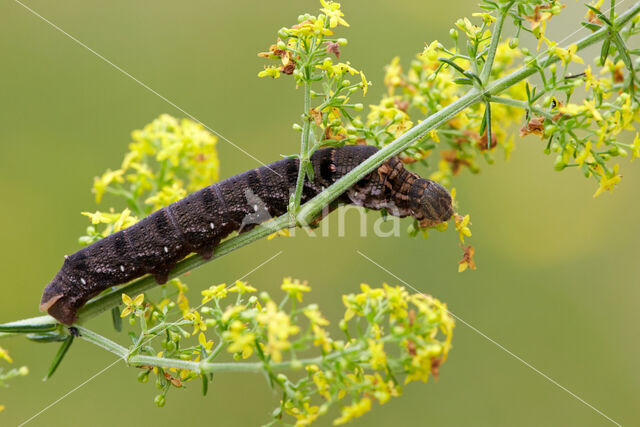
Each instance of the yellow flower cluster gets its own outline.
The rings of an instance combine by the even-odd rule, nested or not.
[[[298,426],[308,426],[335,404],[340,407],[341,414],[333,421],[334,425],[343,424],[368,412],[375,402],[383,404],[402,393],[400,379],[404,376],[404,382],[425,381],[430,376],[436,376],[449,351],[454,324],[444,305],[431,296],[410,293],[402,287],[384,284],[378,289],[362,283],[359,294],[344,295],[345,314],[340,326],[346,340],[333,340],[325,328],[329,323],[315,303],[299,307],[303,294],[312,291],[306,282],[287,277],[280,284],[285,296],[279,304],[266,293],[256,294],[257,290],[244,281],[237,281],[233,285],[219,284],[202,291],[203,303],[199,308],[183,314],[183,319],[176,322],[170,312],[178,305],[164,299],[159,303],[146,301],[143,294],[133,298],[123,294],[123,317],[133,314],[140,320],[144,336],[155,331],[167,331],[158,358],[210,363],[223,349],[237,360],[252,358],[258,362],[244,361],[243,366],[262,366],[272,384],[282,389],[284,396],[279,410],[294,417]],[[185,369],[160,367],[161,361],[156,365],[144,366],[139,378],[144,383],[152,372],[162,393],[155,402],[162,407],[167,391],[172,387],[182,388],[184,382],[198,378],[203,373]],[[293,368],[299,372],[290,377],[281,372],[282,368]],[[299,360],[298,355],[311,353],[314,349],[318,356]],[[206,335],[214,334],[222,339],[217,346]],[[197,341],[190,347],[184,340]],[[144,354],[150,354],[150,347],[145,347]],[[226,301],[232,294],[234,301],[230,303]],[[172,288],[163,287],[164,295]],[[193,326],[193,332],[182,329]],[[316,405],[314,396],[321,400]]]
[[[113,209],[107,212],[82,213],[91,219],[92,225],[81,239],[81,243],[88,244],[131,225],[150,213],[184,197],[189,193],[213,183],[218,179],[219,165],[216,147],[217,138],[208,131],[203,126],[188,119],[179,120],[165,114],[156,119],[142,129],[132,132],[132,141],[119,169],[115,170],[108,169],[104,174],[94,179],[93,190],[98,204],[108,194],[124,198],[128,208],[117,214]],[[98,231],[96,225],[106,225]]]

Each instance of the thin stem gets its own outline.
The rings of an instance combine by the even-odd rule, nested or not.
[[[301,144],[299,162],[299,169],[293,203],[290,209],[291,226],[295,226],[295,218],[300,209],[301,198],[308,165],[310,163],[309,156],[309,144],[311,124],[312,117],[310,112],[311,106],[311,85],[309,80],[311,71],[307,65],[304,72],[305,73],[304,92],[304,120],[301,140]]]
[[[484,85],[488,82],[491,70],[493,65],[503,26],[505,19],[515,0],[513,0],[502,9],[501,9],[499,17],[497,19],[488,51],[486,60],[480,75],[480,79]]]
[[[504,97],[492,96],[488,99],[492,102],[510,106],[523,109],[545,117],[546,118],[551,119],[552,115],[545,111],[536,107],[529,105],[527,102]]]
[[[214,363],[206,361],[196,362],[170,358],[140,355],[133,355],[129,356],[129,350],[109,339],[89,329],[79,326],[78,330],[82,339],[98,346],[117,355],[130,365],[137,366],[150,366],[166,368],[173,368],[190,370],[199,374],[219,372],[243,372],[260,373],[264,371],[265,367],[264,362],[247,363],[237,362],[222,362]],[[284,370],[296,367],[322,363],[325,360],[335,358],[342,355],[343,352],[337,352],[329,356],[301,359],[290,361],[269,363],[269,367],[273,370]],[[360,351],[362,346],[355,346],[346,351],[349,352]]]
[[[370,157],[320,194],[302,206],[297,216],[297,223],[302,224],[309,224],[322,210],[326,206],[362,178],[375,169],[386,160],[400,153],[431,130],[447,122],[462,110],[483,100],[487,96],[496,95],[537,72],[535,67],[527,64],[517,70],[488,84],[483,91],[473,88],[465,95],[424,120]],[[202,265],[289,226],[289,213],[262,224],[247,232],[225,241],[216,248],[214,256],[208,260],[204,260],[198,255],[193,255],[179,262],[169,274],[169,278],[175,278]],[[78,323],[82,324],[91,318],[121,303],[121,293],[125,292],[129,294],[143,292],[155,286],[156,282],[152,276],[146,276],[117,289],[113,289],[91,301],[79,311]],[[42,316],[2,325],[5,331],[17,331],[26,325],[48,325],[55,326],[57,322],[51,316]],[[577,52],[606,38],[608,29],[602,28],[577,42]],[[640,0],[630,8],[615,21],[619,29],[640,12]],[[560,60],[555,56],[548,56],[538,61],[544,68]],[[0,332],[0,337],[11,336],[13,332]]]

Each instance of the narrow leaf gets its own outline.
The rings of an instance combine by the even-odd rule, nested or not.
[[[487,101],[485,104],[486,105],[485,116],[486,125],[487,143],[488,150],[492,149],[491,148],[492,139],[491,120],[491,111],[490,102]]]
[[[604,65],[609,54],[609,50],[611,41],[608,37],[607,39],[605,39],[602,46],[601,53],[600,57],[601,65]]]
[[[121,332],[122,328],[122,321],[121,314],[120,310],[118,306],[116,306],[112,308],[111,313],[112,317],[112,321],[114,328],[117,332]]]
[[[65,356],[72,343],[74,339],[74,335],[69,335],[66,339],[62,344],[59,349],[49,369],[47,374],[44,379],[44,381],[48,380],[54,373],[57,369],[61,362]]]
[[[44,332],[40,333],[30,333],[26,335],[26,338],[32,341],[37,342],[43,343],[54,342],[58,342],[66,340],[67,336],[58,332]]]
[[[587,4],[586,7],[590,9],[592,12],[596,14],[596,16],[604,22],[610,27],[614,26],[613,25],[611,21],[598,9],[592,6]]]
[[[584,27],[592,31],[596,31],[600,29],[601,27],[596,24],[589,22],[583,21],[579,23]]]
[[[202,392],[203,396],[206,396],[208,391],[208,379],[206,374],[202,374],[201,376],[202,380]]]
[[[614,32],[614,36],[613,40],[625,65],[628,70],[632,73],[634,72],[632,59],[630,57],[624,42],[618,32]]]

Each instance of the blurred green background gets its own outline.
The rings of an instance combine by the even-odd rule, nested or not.
[[[553,158],[544,156],[539,138],[532,136],[519,140],[511,161],[484,168],[480,176],[461,175],[456,182],[461,210],[471,214],[479,270],[457,274],[461,250],[451,232],[423,239],[360,237],[356,213],[350,212],[346,237],[309,238],[300,232],[296,238],[260,241],[195,271],[188,279],[195,300],[203,287],[237,279],[280,250],[284,254],[247,277],[251,284],[277,295],[283,275],[307,279],[315,290],[306,300],[318,302],[332,320],[342,311],[341,294],[355,291],[361,282],[377,285],[398,281],[357,254],[358,249],[422,291],[446,301],[451,311],[620,423],[628,425],[640,424],[639,319],[638,259],[640,163],[621,165],[624,178],[615,193],[592,199],[597,184],[573,171],[553,172]],[[119,165],[131,133],[164,112],[180,117],[184,115],[13,1],[0,3],[0,192],[2,199],[0,261],[3,273],[0,322],[36,315],[42,289],[62,264],[62,255],[78,249],[77,239],[88,223],[78,212],[96,209],[89,189],[94,175]],[[273,43],[278,28],[295,23],[298,13],[318,10],[317,1],[222,2],[192,1],[79,1],[55,2],[29,0],[30,7],[266,163],[298,150],[298,136],[290,126],[299,116],[302,100],[289,79],[261,80],[255,76],[265,63],[255,55]],[[441,370],[440,381],[407,386],[404,394],[361,418],[355,425],[606,425],[610,422],[466,326],[458,322],[450,358]],[[32,426],[106,425],[258,425],[267,421],[279,398],[259,375],[219,374],[203,399],[199,384],[169,394],[166,408],[154,407],[155,386],[136,383],[136,371],[117,364],[33,420]],[[354,0],[342,3],[350,28],[340,32],[350,40],[342,54],[375,83],[364,103],[376,103],[382,93],[383,66],[398,54],[406,62],[431,39],[448,40],[448,30],[456,19],[478,11],[475,1],[450,2]],[[114,361],[113,355],[79,340],[54,377],[45,384],[41,381],[58,346],[37,344],[15,337],[0,343],[11,351],[16,366],[29,365],[31,374],[0,390],[0,402],[8,407],[0,416],[0,425],[18,425]],[[256,162],[224,141],[218,143],[223,178],[257,166]],[[577,20],[585,13],[581,4],[570,1],[565,15],[552,21],[551,34],[558,40],[578,29]],[[110,331],[110,320],[105,315],[88,324],[97,330]],[[332,417],[324,417],[317,425],[328,425]],[[371,213],[369,231],[377,214]],[[584,29],[571,40],[587,34]]]

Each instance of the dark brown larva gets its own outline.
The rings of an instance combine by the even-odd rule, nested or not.
[[[298,159],[283,159],[272,164],[248,171],[202,189],[154,213],[128,228],[107,237],[65,258],[62,268],[44,290],[40,307],[62,323],[71,324],[75,321],[77,312],[89,299],[112,286],[125,283],[146,274],[154,275],[158,283],[166,283],[168,274],[177,262],[194,251],[207,259],[212,256],[214,249],[220,241],[234,231],[245,232],[268,219],[286,213],[290,194],[295,187],[299,165]],[[442,186],[406,170],[397,158],[391,158],[340,197],[338,202],[351,203],[373,209],[387,209],[390,214],[401,217],[412,216],[426,225],[448,220],[453,214],[451,196]],[[339,179],[378,150],[373,146],[351,145],[338,148],[319,149],[311,157],[315,179],[305,184],[301,202],[309,200]]]

